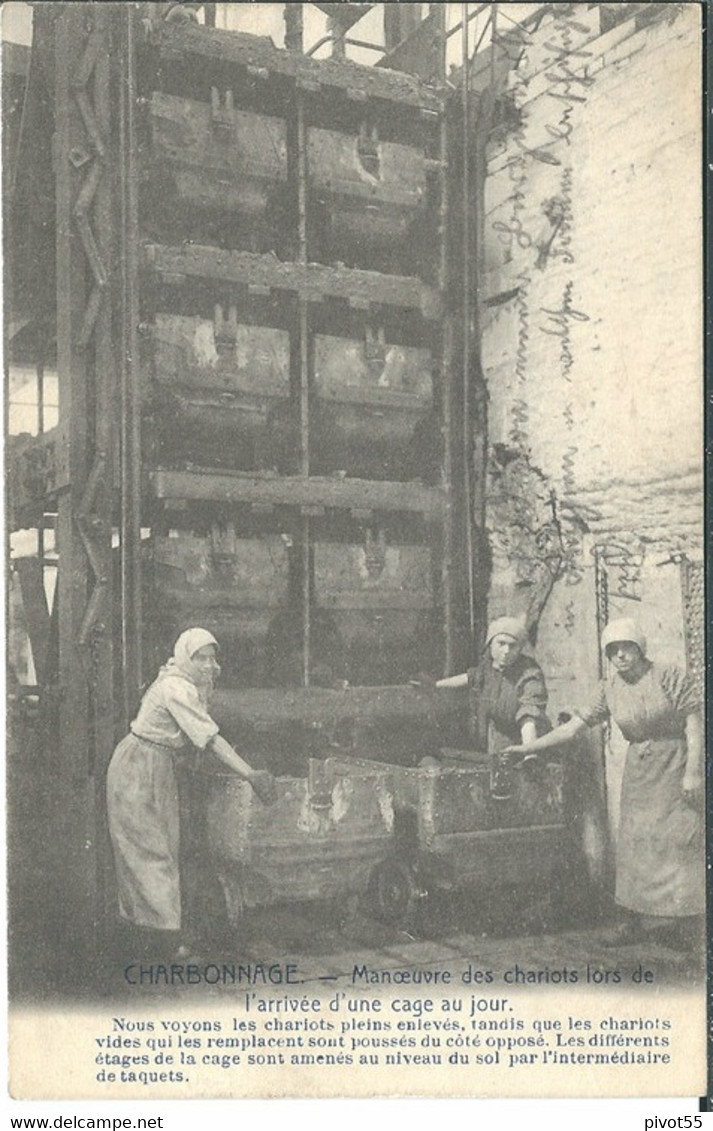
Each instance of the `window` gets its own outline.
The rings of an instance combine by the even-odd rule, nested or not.
[[[7,429],[9,435],[29,434],[34,436],[47,431],[57,425],[59,412],[58,379],[56,370],[39,365],[35,366],[10,363],[8,374],[8,402]]]

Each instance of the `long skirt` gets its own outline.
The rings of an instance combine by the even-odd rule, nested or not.
[[[179,930],[181,925],[181,909],[179,863],[179,804],[173,752],[128,734],[117,747],[111,759],[107,777],[107,796],[109,827],[115,862],[121,917],[136,925],[165,930]]]
[[[620,822],[616,858],[616,902],[629,910],[650,916],[683,917],[703,914],[705,885],[703,828],[702,815],[682,796],[682,783],[685,766],[685,744],[678,739],[654,739],[646,742],[631,743],[627,751],[621,795]]]

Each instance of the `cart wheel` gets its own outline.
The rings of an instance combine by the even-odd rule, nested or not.
[[[378,863],[372,872],[372,880],[376,914],[384,923],[404,929],[412,925],[420,902],[426,894],[417,882],[412,868],[409,864],[396,858],[391,858]]]

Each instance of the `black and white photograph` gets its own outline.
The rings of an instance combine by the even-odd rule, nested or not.
[[[10,1093],[19,1100],[310,1097],[681,1097],[706,1094],[703,127],[701,3],[71,3],[52,1],[2,5],[7,744],[6,801]]]

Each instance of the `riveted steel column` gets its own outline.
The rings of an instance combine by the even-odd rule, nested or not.
[[[113,141],[113,89],[112,63],[116,20],[112,7],[96,5],[94,11],[95,26],[100,45],[93,74],[93,104],[99,142],[102,147],[103,175],[97,190],[95,218],[96,241],[99,257],[106,267],[102,300],[94,330],[94,428],[93,461],[99,473],[91,521],[99,574],[94,579],[94,592],[98,595],[95,618],[89,629],[94,747],[92,768],[94,780],[96,826],[94,835],[98,889],[97,915],[105,919],[113,907],[113,867],[106,820],[106,771],[117,739],[115,710],[112,617],[114,598],[112,558],[113,492],[116,447],[117,373],[113,315],[114,267],[116,260],[115,197],[112,173],[116,156]]]
[[[138,336],[139,312],[138,279],[138,219],[135,117],[137,95],[135,70],[136,32],[133,5],[120,5],[119,165],[120,269],[120,346],[119,350],[120,386],[120,496],[121,612],[121,642],[123,701],[123,723],[125,728],[136,708],[142,683],[142,647],[143,625],[141,595],[141,404]]]
[[[59,736],[53,797],[54,827],[50,832],[55,844],[57,906],[52,908],[53,925],[64,945],[63,953],[82,961],[81,944],[87,941],[86,927],[94,918],[93,789],[89,771],[92,751],[89,692],[83,645],[78,640],[89,594],[89,563],[77,519],[87,483],[90,463],[89,438],[88,354],[80,335],[88,309],[87,296],[92,270],[83,242],[80,226],[83,207],[98,166],[76,96],[82,61],[89,48],[93,26],[90,6],[77,4],[55,5],[54,19],[55,115],[54,161],[56,182],[57,262],[57,360],[59,387],[59,429],[65,441],[67,486],[59,494],[57,519],[59,639]]]
[[[309,308],[306,300],[301,294],[298,299],[299,377],[300,424],[300,475],[308,477],[310,470],[310,403],[309,388],[310,384],[309,343]],[[307,226],[307,131],[305,117],[304,93],[298,89],[296,93],[296,137],[298,248],[298,259],[301,264],[308,263]],[[311,651],[311,524],[309,515],[303,514],[301,521],[301,544],[302,552],[301,569],[302,591],[302,683],[306,688],[310,683]]]
[[[443,450],[442,481],[447,500],[443,530],[441,572],[441,583],[443,610],[443,674],[452,674],[454,662],[454,544],[454,523],[456,519],[453,492],[453,327],[448,295],[449,203],[448,165],[449,152],[448,129],[444,87],[444,94],[438,130],[439,194],[438,238],[439,248],[438,286],[442,299],[443,313],[439,345],[439,372],[441,388]],[[436,34],[439,39],[440,79],[445,84],[447,37],[447,5],[440,5],[437,10]]]

